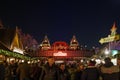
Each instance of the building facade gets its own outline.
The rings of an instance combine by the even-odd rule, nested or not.
[[[86,49],[80,47],[79,43],[76,38],[74,34],[70,42],[70,44],[69,44],[64,41],[57,41],[52,44],[50,44],[50,42],[47,36],[45,36],[41,44],[40,43],[40,47],[36,54],[32,55],[35,57],[47,57],[52,56],[56,58],[57,59],[67,59],[82,58],[88,58],[92,57],[95,53],[95,51],[94,50],[90,50]]]

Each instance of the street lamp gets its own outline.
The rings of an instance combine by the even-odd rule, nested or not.
[[[108,55],[110,52],[110,50],[106,49],[105,51],[105,55]]]

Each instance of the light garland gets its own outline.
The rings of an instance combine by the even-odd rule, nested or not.
[[[24,55],[13,52],[8,51],[1,49],[0,50],[0,54],[11,57],[18,58],[26,60],[31,60],[33,58],[26,56],[24,56]]]

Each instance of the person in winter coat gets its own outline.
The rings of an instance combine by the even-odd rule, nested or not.
[[[99,72],[97,67],[95,67],[96,62],[94,61],[92,61],[90,60],[87,68],[83,70],[82,77],[81,75],[81,80],[99,80]]]
[[[31,80],[39,80],[40,74],[41,76],[42,68],[38,66],[38,63],[33,63],[33,66],[31,70]]]
[[[61,63],[58,71],[59,76],[58,77],[59,80],[70,80],[70,75],[68,71],[68,69],[66,69],[66,67],[64,63]]]
[[[118,58],[117,59],[117,65],[119,66],[119,70],[120,68],[120,57]],[[119,80],[120,78],[120,70],[119,71]]]
[[[20,64],[18,67],[16,72],[17,72],[18,75],[19,73],[20,80],[30,80],[30,67],[28,63],[26,62],[28,61],[24,61],[24,63]]]
[[[55,64],[54,58],[53,57],[49,57],[48,60],[48,61],[42,68],[42,72],[39,80],[58,80],[58,69],[56,65]]]
[[[5,65],[4,67],[3,62],[0,62],[0,80],[4,80],[5,72]]]
[[[10,67],[7,62],[4,62],[5,70],[5,77],[4,75],[5,79],[3,80],[12,80],[12,76]]]
[[[75,80],[81,80],[81,76],[84,69],[84,65],[83,64],[79,64],[77,67],[77,69],[75,73]]]
[[[100,68],[102,80],[120,80],[119,77],[120,76],[119,73],[120,69],[119,71],[119,66],[112,65],[114,64],[112,63],[110,58],[108,57],[106,58],[105,58],[104,62],[105,60],[105,64],[102,64],[104,65],[100,67],[102,68]]]

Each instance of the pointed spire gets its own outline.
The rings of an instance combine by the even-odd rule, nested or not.
[[[70,49],[77,49],[79,45],[78,41],[77,40],[75,35],[74,34],[70,42]]]
[[[114,35],[112,36],[116,35],[116,29],[117,31],[116,24],[114,21],[112,28],[111,29],[111,35]]]
[[[78,40],[76,40],[76,36],[74,34],[72,39],[74,43],[75,42]]]
[[[44,38],[45,42],[49,41],[48,40],[48,38],[46,34]]]
[[[23,49],[23,45],[19,34],[19,30],[17,26],[16,25],[16,29],[14,38],[11,45],[11,49],[14,49],[15,47],[21,49]]]
[[[48,38],[46,34],[45,36],[41,44],[42,45],[40,45],[43,50],[47,50],[51,48],[51,46]]]
[[[15,30],[18,35],[19,31],[18,26],[17,25],[15,29]]]

